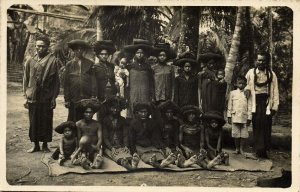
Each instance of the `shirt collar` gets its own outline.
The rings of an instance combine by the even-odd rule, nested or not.
[[[257,68],[256,69],[256,74],[258,74],[262,72],[264,72],[265,75],[266,73],[266,69],[262,71]]]

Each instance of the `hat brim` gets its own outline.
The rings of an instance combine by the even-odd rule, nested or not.
[[[158,57],[160,52],[162,52],[162,51],[166,53],[167,57],[167,59],[173,59],[177,57],[177,56],[176,52],[170,49],[162,48],[153,48],[153,55],[157,57]]]
[[[218,115],[212,114],[204,114],[202,117],[203,120],[212,120],[213,119],[217,121],[223,126],[226,122],[224,118]]]
[[[199,57],[199,61],[208,62],[209,60],[222,61],[224,60],[224,57],[222,55],[214,53],[206,53],[204,54],[200,54]]]
[[[102,104],[96,99],[83,99],[75,103],[75,107],[78,108],[80,108],[85,109],[90,108],[95,112],[99,111],[100,107],[101,109]]]
[[[76,49],[81,48],[86,49],[90,49],[91,47],[88,43],[81,41],[83,42],[76,41],[74,42],[68,42],[67,44],[69,48],[73,50]]]
[[[131,54],[135,54],[138,49],[141,49],[148,54],[152,54],[153,52],[153,47],[149,45],[139,44],[135,45],[128,45],[123,47],[124,52],[130,53]]]
[[[97,53],[99,53],[103,50],[107,50],[109,54],[113,54],[116,50],[115,47],[103,45],[99,46],[94,46],[93,49],[94,47],[94,52]]]
[[[179,105],[174,104],[176,103],[170,102],[166,101],[168,102],[160,103],[162,104],[158,105],[158,109],[159,108],[161,112],[166,112],[167,110],[171,110],[175,113],[178,113],[180,110],[178,106]]]
[[[73,132],[77,131],[76,130],[76,124],[73,122],[65,122],[59,125],[55,128],[55,131],[60,134],[63,134],[65,128],[69,127],[72,131]]]
[[[195,67],[197,65],[197,61],[195,59],[187,58],[181,58],[183,59],[179,59],[175,61],[174,65],[181,67],[183,67],[186,62],[188,62],[193,66],[191,67]]]

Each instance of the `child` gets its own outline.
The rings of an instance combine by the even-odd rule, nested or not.
[[[187,53],[182,55],[182,58],[179,59],[175,61],[174,65],[180,66],[183,70],[183,71],[180,75],[175,78],[174,95],[174,102],[180,107],[182,107],[186,105],[198,105],[198,93],[197,89],[198,85],[198,77],[194,73],[197,63],[197,62],[194,58],[194,57],[191,53]]]
[[[78,164],[77,160],[79,159],[79,162],[83,168],[87,169],[94,168],[100,168],[103,160],[102,153],[102,129],[101,125],[97,121],[92,119],[95,112],[99,109],[101,105],[96,99],[86,99],[79,101],[78,106],[84,109],[84,118],[76,122],[77,131],[79,147],[75,152],[72,158],[73,164]],[[81,157],[76,159],[80,153]]]
[[[225,83],[225,78],[224,80],[225,76],[225,71],[223,69],[219,69],[218,71],[217,69],[216,76],[216,81],[220,82],[221,83]]]
[[[204,126],[205,142],[208,153],[209,158],[212,159],[222,152],[222,128],[225,123],[222,113],[221,113],[217,111],[210,111],[206,113],[202,116]],[[217,138],[217,143],[216,147],[213,147],[211,144],[211,139],[213,138]]]
[[[201,125],[199,117],[200,117],[200,111],[198,107],[191,105],[187,105],[189,106],[185,106],[182,108],[183,118],[183,123],[180,127],[179,134],[179,140],[180,146],[183,150],[185,156],[184,158],[181,154],[178,154],[177,166],[180,167],[188,167],[194,164],[198,164],[202,167],[206,168],[206,164],[207,164],[204,160],[206,156],[206,155],[203,149],[204,149],[204,130],[202,125]],[[188,160],[185,160],[185,157],[188,158]]]
[[[246,77],[240,76],[237,79],[237,89],[230,92],[227,115],[229,124],[232,124],[232,137],[234,138],[235,142],[235,146],[236,148],[235,153],[244,155],[244,147],[245,141],[248,137],[249,136],[247,128],[250,125],[252,117],[251,108],[251,99],[247,99],[244,93],[244,89],[246,85],[247,81]]]
[[[120,111],[126,108],[126,101],[122,98],[114,97],[109,99],[105,102],[108,107],[110,111],[108,116],[104,117],[102,125],[103,125],[103,135],[105,148],[104,152],[113,160],[127,169],[130,170],[136,169],[140,160],[138,155],[135,153],[131,156],[129,149],[129,144],[127,124],[125,118],[120,115]]]
[[[129,71],[125,68],[126,66],[126,58],[122,57],[120,60],[119,66],[115,66],[114,70],[116,82],[117,87],[119,87],[119,96],[125,98],[125,89],[129,87]]]
[[[58,162],[61,167],[66,160],[71,158],[71,156],[76,149],[77,147],[76,128],[76,127],[75,123],[71,121],[61,123],[59,126],[58,125],[55,129],[56,132],[63,135],[60,142],[59,148],[54,152],[53,157],[57,156],[54,154],[59,154],[58,161]]]
[[[152,119],[149,118],[151,112],[151,108],[150,104],[142,103],[136,103],[134,107],[135,118],[131,121],[130,126],[130,141],[131,149],[132,153],[137,153],[141,158],[144,162],[158,168],[162,168],[167,166],[175,162],[176,156],[172,153],[165,159],[163,154],[162,149],[166,150],[161,137],[161,130],[158,123]]]
[[[169,100],[168,101],[161,103],[158,107],[160,110],[162,117],[162,138],[163,142],[166,147],[166,149],[164,152],[165,158],[173,152],[176,156],[178,153],[182,153],[179,147],[179,128],[180,124],[178,120],[174,117],[178,112],[179,111],[179,107],[173,102]]]

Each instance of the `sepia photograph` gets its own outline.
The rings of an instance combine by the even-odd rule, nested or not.
[[[10,187],[25,186],[104,186],[183,187],[201,187],[236,188],[260,190],[267,188],[278,189],[291,188],[293,171],[299,172],[299,162],[294,162],[293,158],[299,159],[299,146],[294,146],[291,142],[300,138],[292,130],[292,102],[295,72],[293,66],[295,22],[293,8],[286,6],[252,4],[248,6],[221,6],[220,2],[210,6],[194,5],[123,5],[109,5],[85,4],[39,3],[3,4],[5,11],[1,13],[7,22],[1,24],[6,41],[1,44],[6,68],[6,93],[5,109],[2,115],[6,117],[4,158],[6,183]],[[297,153],[292,154],[292,146]]]

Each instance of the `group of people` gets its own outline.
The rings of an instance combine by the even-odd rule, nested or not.
[[[92,47],[97,58],[97,63],[84,57],[85,51],[92,48],[87,42],[79,39],[68,42],[68,46],[74,53],[74,58],[65,65],[63,82],[65,105],[68,109],[68,119],[54,129],[63,136],[58,149],[54,152],[53,156],[62,166],[66,159],[71,159],[72,164],[79,165],[86,169],[101,168],[103,161],[103,153],[116,162],[129,170],[136,169],[140,160],[155,167],[162,168],[174,163],[179,167],[188,167],[195,164],[208,169],[220,163],[228,164],[228,154],[222,151],[222,130],[225,123],[224,113],[226,104],[227,84],[224,79],[225,73],[223,68],[216,69],[215,64],[217,56],[213,54],[203,55],[200,72],[197,72],[198,62],[192,53],[187,52],[178,56],[167,43],[158,43],[153,46],[148,40],[134,39],[132,45],[124,46],[117,58],[117,65],[111,64],[109,60],[116,50],[112,40],[96,41]],[[228,101],[227,117],[228,123],[232,125],[232,136],[235,140],[236,153],[244,154],[245,139],[248,138],[248,125],[253,122],[254,145],[257,157],[267,158],[267,152],[270,148],[272,117],[277,110],[279,105],[277,79],[275,73],[267,66],[270,59],[269,53],[264,52],[258,52],[256,67],[243,76],[238,77],[236,84],[237,89],[231,92]],[[41,151],[39,142],[43,142],[42,151],[50,152],[47,143],[52,141],[52,129],[53,113],[60,86],[59,71],[60,61],[48,49],[50,42],[48,38],[43,36],[36,39],[36,46],[37,54],[26,61],[25,66],[23,87],[26,100],[24,106],[28,108],[30,121],[29,136],[34,145],[28,152]],[[155,56],[157,59],[155,64],[149,62],[148,56]],[[121,111],[127,109],[126,115],[121,116]],[[98,114],[96,120],[92,119],[94,114]]]

